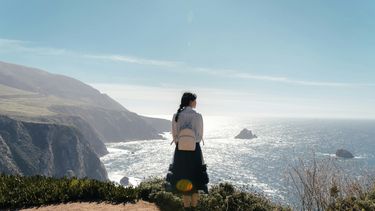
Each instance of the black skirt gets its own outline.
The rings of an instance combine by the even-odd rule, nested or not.
[[[184,151],[178,150],[178,145],[176,145],[173,161],[169,168],[169,171],[166,178],[167,182],[167,190],[180,193],[187,194],[196,193],[200,190],[205,191],[203,192],[208,193],[207,185],[209,181],[208,175],[206,169],[206,165],[203,160],[203,155],[199,143],[197,143],[195,151]]]

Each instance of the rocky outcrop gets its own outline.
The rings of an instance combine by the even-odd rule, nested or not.
[[[336,156],[338,157],[350,159],[355,157],[354,156],[350,151],[343,149],[338,149],[336,152]]]
[[[0,171],[6,173],[26,175],[42,175],[56,177],[66,176],[67,174],[74,175],[78,177],[87,177],[100,180],[107,180],[107,174],[105,169],[98,156],[94,151],[88,140],[74,127],[50,123],[45,123],[29,122],[17,120],[4,116],[0,116]]]
[[[162,139],[162,136],[158,134],[166,130],[166,123],[170,124],[169,120],[153,119],[147,119],[146,117],[142,117],[133,112],[126,111],[110,110],[102,108],[87,106],[78,107],[74,106],[51,106],[50,109],[55,112],[58,113],[71,116],[78,116],[86,121],[96,131],[105,142],[117,142],[131,140],[137,140]],[[154,125],[159,125],[156,130]],[[159,121],[162,124],[158,124]]]
[[[140,116],[142,119],[146,121],[146,123],[153,127],[157,132],[159,134],[165,132],[170,132],[171,130],[171,121],[163,119],[157,118],[152,117]]]
[[[237,139],[250,139],[257,138],[257,136],[256,135],[252,133],[252,131],[246,128],[244,129],[236,136],[234,137]]]

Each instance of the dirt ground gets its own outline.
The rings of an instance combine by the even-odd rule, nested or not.
[[[155,205],[151,203],[143,201],[138,201],[137,203],[133,204],[121,204],[115,205],[104,203],[73,203],[54,205],[38,207],[36,208],[22,209],[22,211],[100,211],[135,211],[160,211],[160,209]]]

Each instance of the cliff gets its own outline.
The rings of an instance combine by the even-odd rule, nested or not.
[[[153,118],[145,117],[136,114],[136,113],[124,110],[111,110],[90,106],[81,106],[83,107],[60,105],[49,106],[50,111],[70,116],[77,116],[85,120],[100,136],[105,142],[116,142],[132,140],[138,140],[161,139],[162,137],[159,133],[165,132],[170,124],[168,120],[157,119],[153,122]]]
[[[72,171],[76,177],[88,177],[100,180],[107,180],[107,174],[104,167],[90,143],[80,131],[71,126],[49,123],[30,122],[12,119],[6,116],[0,115],[0,172],[9,174],[32,175],[42,175],[56,177],[61,177],[67,174],[68,171]]]
[[[99,91],[88,85],[70,77],[49,73],[45,71],[33,68],[2,62],[0,62],[0,114],[6,114],[7,116],[27,118],[43,117],[46,122],[49,118],[53,123],[57,117],[60,123],[67,124],[71,124],[70,121],[65,122],[61,116],[68,116],[67,120],[71,116],[75,116],[79,117],[88,124],[101,142],[109,142],[133,140],[146,139],[157,139],[162,138],[159,133],[170,131],[170,121],[162,119],[142,116],[128,110],[105,94],[100,93]],[[72,124],[81,130],[86,130],[87,126],[80,124]]]
[[[56,115],[54,116],[49,116],[43,117],[31,118],[33,121],[60,124],[75,127],[85,138],[89,143],[96,154],[100,157],[108,153],[106,147],[101,138],[95,130],[95,129],[91,127],[92,126],[85,121],[85,120],[78,116]],[[16,117],[14,118],[21,119],[23,118],[22,117]]]
[[[104,142],[156,139],[163,137],[159,134],[170,130],[170,121],[161,119],[142,116],[128,110],[105,94],[101,93],[92,87],[75,79],[33,68],[7,63],[0,61],[0,171],[9,174],[32,175],[39,174],[57,177],[72,173],[79,177],[89,177],[104,180],[108,177],[99,157],[108,153]]]

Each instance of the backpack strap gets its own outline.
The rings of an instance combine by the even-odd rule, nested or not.
[[[177,144],[177,142],[178,136],[177,138],[172,140],[170,144],[171,146],[173,143]]]

